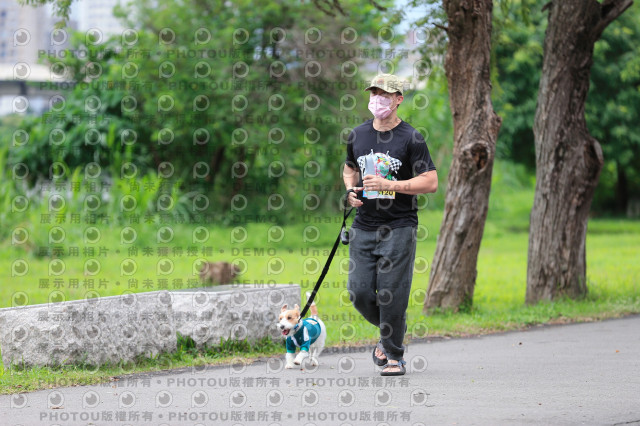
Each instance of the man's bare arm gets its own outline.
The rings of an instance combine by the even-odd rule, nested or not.
[[[345,186],[346,190],[356,187],[359,180],[359,171],[345,164],[343,171],[343,179]]]
[[[437,172],[434,170],[426,172],[407,180],[397,181],[391,181],[378,176],[368,175],[363,178],[364,191],[392,191],[405,194],[414,195],[437,192],[438,182]]]
[[[363,187],[357,188],[356,186],[358,183],[360,175],[359,171],[345,164],[343,171],[343,179],[345,186],[346,190],[353,189],[357,191],[361,191]],[[351,191],[348,195],[348,201],[351,206],[356,208],[362,206],[363,202],[357,198],[357,193]]]

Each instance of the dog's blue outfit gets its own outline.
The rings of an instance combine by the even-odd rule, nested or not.
[[[302,324],[295,325],[298,329],[294,334],[290,334],[286,339],[286,348],[288,353],[295,353],[297,347],[304,351],[308,352],[311,344],[313,344],[321,334],[321,326],[315,319],[311,318],[302,319]]]

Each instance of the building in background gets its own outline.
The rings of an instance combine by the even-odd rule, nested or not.
[[[85,31],[92,29],[97,29],[106,37],[116,34],[121,34],[125,28],[122,25],[113,15],[113,10],[116,5],[123,4],[123,0],[81,0],[74,4],[74,7],[77,7],[77,15],[75,15],[78,23],[78,30]]]
[[[69,47],[69,37],[68,30],[99,31],[103,39],[111,35],[120,34],[124,28],[113,15],[112,10],[122,0],[82,0],[73,3],[70,18],[65,29],[57,30],[53,28],[58,19],[54,17],[50,6],[36,7],[19,5],[16,0],[0,0],[0,115],[33,113],[40,114],[47,109],[52,94],[50,90],[43,92],[31,84],[56,80],[47,69],[48,65],[45,60],[50,55],[56,55],[61,51]]]
[[[19,5],[16,0],[0,0],[0,115],[12,114],[41,113],[46,109],[50,93],[42,93],[32,87],[29,83],[48,80],[48,73],[46,67],[43,63],[47,51],[58,51],[65,48],[68,44],[66,33],[59,32],[53,33],[55,21],[52,15],[50,7],[35,7]]]
[[[0,0],[0,63],[8,63],[25,62],[29,64],[37,64],[39,59],[38,52],[49,47],[51,34],[55,21],[51,16],[50,7],[35,7],[19,5],[16,0]]]

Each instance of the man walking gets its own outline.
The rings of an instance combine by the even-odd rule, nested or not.
[[[349,136],[343,177],[349,204],[358,210],[351,229],[349,254],[352,262],[347,286],[352,303],[365,319],[380,328],[380,339],[372,355],[374,362],[384,368],[380,374],[384,376],[405,374],[404,349],[403,341],[406,330],[406,314],[412,279],[416,247],[417,211],[417,194],[430,193],[437,191],[438,177],[422,134],[397,116],[398,108],[403,101],[404,83],[398,76],[380,73],[365,90],[370,91],[369,109],[374,117],[354,129]]]

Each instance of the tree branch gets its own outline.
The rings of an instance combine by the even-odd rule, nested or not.
[[[340,1],[338,0],[333,0],[333,6],[345,17],[349,15],[343,10],[343,9],[340,4]]]
[[[593,28],[593,33],[595,36],[595,40],[598,40],[606,27],[623,13],[628,8],[633,4],[633,0],[604,0],[600,6],[601,10],[601,18],[597,25]]]
[[[329,5],[329,9],[326,9],[322,7],[319,0],[312,0],[316,7],[322,12],[329,16],[333,17],[337,16],[331,11],[331,6],[328,2],[327,0],[322,0],[323,2]]]
[[[433,25],[438,28],[446,32],[447,34],[448,32],[448,27],[447,27],[434,23]]]
[[[387,9],[387,8],[380,5],[374,0],[369,0],[370,2],[377,10],[382,11],[386,11]]]

